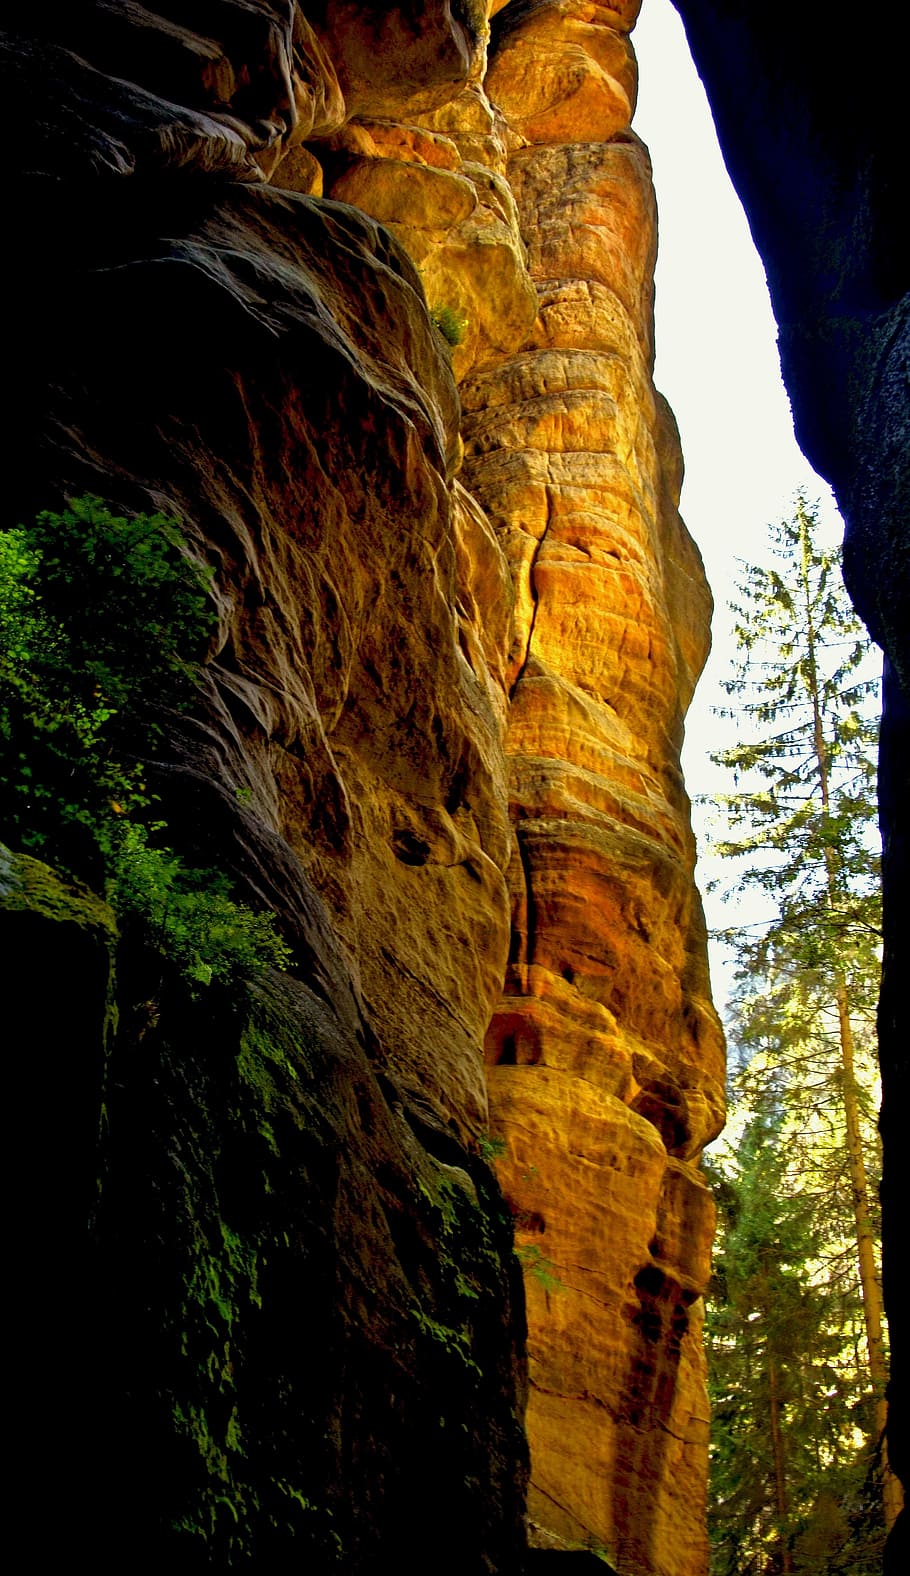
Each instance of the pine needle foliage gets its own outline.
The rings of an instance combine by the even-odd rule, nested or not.
[[[719,1163],[739,1202],[732,1252],[741,1253],[744,1222],[761,1238],[769,1276],[773,1265],[793,1267],[774,1292],[777,1308],[793,1302],[788,1320],[806,1395],[823,1375],[825,1406],[816,1399],[801,1413],[787,1392],[785,1352],[777,1359],[777,1397],[760,1399],[762,1363],[755,1364],[736,1405],[778,1411],[782,1444],[764,1502],[765,1532],[756,1507],[744,1542],[729,1521],[715,1568],[722,1573],[866,1569],[862,1564],[835,1564],[831,1540],[823,1564],[800,1563],[814,1505],[852,1470],[866,1480],[879,1459],[881,1502],[866,1531],[894,1514],[893,1483],[883,1453],[886,1361],[877,1256],[874,1014],[880,967],[880,894],[875,792],[876,680],[870,673],[870,644],[843,591],[837,552],[818,545],[818,508],[799,494],[791,517],[772,531],[775,566],[745,565],[734,612],[738,659],[725,691],[736,704],[721,714],[737,721],[738,741],[711,757],[731,773],[732,789],[712,802],[725,831],[714,847],[736,870],[723,896],[760,916],[721,931],[737,962],[728,1028],[737,1067],[732,1091],[744,1137],[740,1154]],[[727,1445],[715,1448],[715,1517],[744,1509],[729,1484],[753,1450],[760,1452],[753,1428],[726,1398],[718,1417]],[[762,1329],[773,1346],[769,1310],[740,1311],[740,1344],[747,1348]],[[709,1337],[724,1358],[723,1317],[732,1317],[730,1304]],[[759,1191],[770,1181],[771,1193],[758,1208]],[[751,1175],[759,1146],[761,1178]],[[815,1325],[802,1315],[815,1306]]]
[[[719,1226],[706,1330],[713,1417],[709,1514],[713,1576],[739,1576],[791,1572],[796,1576],[873,1576],[885,1538],[876,1456],[867,1446],[874,1429],[873,1406],[857,1351],[863,1326],[856,1273],[838,1288],[832,1287],[828,1265],[819,1259],[829,1230],[821,1198],[806,1186],[792,1147],[793,1125],[783,1081],[771,1077],[751,1104],[741,1136],[707,1167],[718,1200]]]
[[[876,818],[877,679],[869,674],[869,637],[851,608],[842,583],[838,551],[817,546],[818,508],[798,493],[793,516],[770,533],[780,569],[745,564],[739,599],[732,607],[739,659],[724,689],[737,705],[718,714],[736,720],[741,740],[711,756],[733,775],[733,791],[715,797],[728,833],[716,845],[718,854],[741,861],[739,872],[727,895],[755,891],[772,899],[775,919],[751,940],[739,928],[730,933],[745,966],[760,969],[787,947],[807,966],[823,965],[835,948],[859,949],[859,966],[865,978],[880,943],[879,861],[872,834]]]

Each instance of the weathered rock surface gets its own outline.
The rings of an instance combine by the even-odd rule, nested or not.
[[[451,99],[466,82],[484,38],[485,0],[401,0],[388,6],[380,0],[309,0],[304,9],[328,45],[342,85],[349,116],[393,116],[398,118],[428,110]]]
[[[194,999],[121,944],[117,970],[120,1028],[105,1063],[94,1018],[86,1055],[104,1068],[105,1128],[77,1163],[103,1184],[90,1218],[68,1221],[66,1248],[86,1285],[73,1409],[97,1414],[99,1443],[82,1455],[62,1523],[102,1570],[128,1568],[136,1541],[182,1568],[324,1569],[518,1573],[524,1557],[523,1306],[507,1214],[477,1145],[488,1118],[509,1147],[499,1166],[525,1261],[530,1313],[532,1515],[541,1548],[605,1545],[622,1576],[702,1576],[706,1421],[699,1324],[712,1217],[697,1158],[722,1118],[722,1052],[708,987],[679,750],[683,715],[706,650],[709,601],[699,560],[677,512],[681,462],[672,418],[650,382],[654,209],[646,151],[632,134],[634,1],[522,0],[495,6],[490,58],[482,3],[270,0],[88,0],[62,8],[8,7],[12,151],[6,291],[30,333],[13,363],[11,519],[91,489],[127,512],[153,506],[174,514],[214,574],[219,621],[195,710],[167,721],[167,745],[150,769],[174,843],[192,861],[226,869],[241,896],[272,908],[296,950],[293,974],[260,979],[249,1001]],[[426,306],[465,323],[450,353]]]
[[[479,82],[472,83],[445,109],[423,118],[421,126],[359,120],[334,137],[322,158],[326,169],[325,193],[364,209],[389,227],[417,264],[431,309],[450,308],[463,323],[463,338],[452,354],[453,371],[460,379],[474,366],[518,348],[528,339],[537,311],[537,298],[527,270],[527,252],[518,228],[518,216],[511,186],[505,178],[507,128]]]
[[[76,180],[87,175],[189,171],[257,181],[271,174],[286,151],[309,136],[327,134],[340,124],[346,112],[335,69],[295,0],[268,0],[245,6],[225,0],[197,0],[189,5],[158,0],[154,10],[128,0],[78,0],[77,4],[33,6],[14,0],[5,8],[4,25],[12,30],[4,45],[14,133],[12,167]]]
[[[647,154],[628,129],[635,90],[634,64],[622,20],[599,6],[560,3],[508,6],[495,22],[486,89],[517,133],[507,168],[539,300],[538,322],[520,354],[485,362],[461,381],[466,483],[483,504],[507,552],[516,589],[508,735],[515,845],[510,871],[514,932],[504,994],[487,1035],[492,1122],[508,1149],[498,1168],[515,1216],[529,1300],[531,1515],[539,1542],[596,1543],[624,1571],[700,1572],[707,1563],[703,1522],[707,1434],[699,1300],[707,1279],[714,1211],[696,1166],[701,1148],[723,1121],[723,1047],[708,991],[687,804],[678,768],[682,716],[706,653],[709,601],[698,557],[677,515],[680,466],[675,428],[650,379],[655,218]]]
[[[488,93],[506,112],[510,127],[528,142],[543,144],[607,142],[630,125],[637,80],[636,65],[627,32],[640,6],[609,7],[584,0],[559,0],[555,3],[514,3],[495,31],[496,45],[486,79]]]
[[[190,995],[178,978],[121,948],[117,966],[119,1029],[106,1063],[94,1036],[90,1071],[105,1066],[102,1133],[98,1110],[45,1193],[72,1188],[71,1153],[101,1187],[92,1209],[63,1214],[54,1254],[81,1297],[67,1324],[69,1416],[94,1420],[55,1498],[58,1536],[106,1571],[132,1568],[137,1554],[182,1569],[382,1569],[421,1570],[445,1526],[442,1571],[518,1570],[523,1553],[522,1296],[507,1214],[475,1141],[487,1124],[482,1045],[508,949],[506,772],[501,745],[509,594],[506,568],[483,514],[451,477],[459,446],[457,398],[444,345],[429,321],[415,268],[392,238],[362,212],[263,185],[263,164],[292,133],[287,88],[299,66],[296,6],[205,4],[182,10],[178,41],[163,16],[132,6],[73,6],[53,42],[30,31],[7,42],[16,66],[22,130],[33,95],[40,129],[21,140],[19,180],[9,182],[7,216],[19,242],[4,258],[6,292],[27,330],[7,368],[18,397],[9,428],[8,521],[90,489],[125,511],[155,506],[175,515],[214,573],[219,625],[196,708],[169,723],[152,772],[171,839],[190,862],[227,871],[241,897],[273,908],[296,952],[292,975],[263,979],[250,1000]],[[29,1476],[37,1482],[48,1416],[60,1409],[59,1368],[27,1330]],[[38,1037],[32,1052],[54,1082],[68,1050],[27,1006],[51,949],[38,939],[14,970]],[[171,47],[232,67],[181,103]],[[243,119],[240,94],[219,110],[233,79],[256,86],[255,121]]]

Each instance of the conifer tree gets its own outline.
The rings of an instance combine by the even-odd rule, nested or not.
[[[708,1163],[719,1208],[719,1226],[706,1329],[713,1417],[709,1517],[713,1576],[779,1576],[873,1576],[884,1539],[884,1521],[868,1451],[857,1450],[856,1439],[872,1427],[867,1398],[850,1341],[859,1311],[855,1277],[851,1305],[831,1296],[827,1277],[816,1270],[821,1221],[819,1200],[803,1188],[800,1162],[792,1143],[794,1127],[783,1076],[771,1074],[753,1101],[742,1132]]]
[[[768,916],[753,927],[726,932],[738,959],[737,1038],[753,1062],[753,1085],[767,1070],[784,1070],[791,1109],[799,1115],[792,1134],[806,1157],[805,1187],[820,1194],[826,1165],[842,1198],[841,1163],[848,1182],[853,1264],[862,1302],[868,1383],[875,1402],[875,1435],[884,1451],[887,1364],[875,1246],[875,1202],[867,1175],[874,1139],[868,1126],[872,1064],[870,1027],[879,974],[880,898],[875,835],[873,679],[868,676],[869,642],[842,589],[837,552],[819,547],[817,508],[798,494],[793,516],[772,532],[780,568],[747,567],[735,613],[739,663],[725,689],[736,701],[742,741],[712,757],[733,772],[734,789],[717,800],[728,830],[717,851],[740,864],[731,894],[760,893]],[[884,1514],[890,1526],[900,1506],[900,1487],[883,1463]]]

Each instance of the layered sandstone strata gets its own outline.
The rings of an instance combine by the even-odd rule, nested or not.
[[[683,715],[706,652],[710,605],[699,558],[676,512],[681,471],[675,425],[650,381],[655,214],[647,153],[630,131],[636,69],[626,30],[637,12],[562,1],[508,6],[497,20],[485,86],[516,135],[507,169],[540,303],[535,330],[520,355],[476,369],[462,384],[465,479],[496,527],[512,565],[515,605],[507,744],[515,841],[510,870],[512,945],[504,992],[487,1037],[492,1124],[508,1146],[499,1168],[515,1217],[529,1300],[531,1514],[539,1535],[605,1548],[619,1570],[693,1576],[705,1568],[704,1506],[708,1419],[700,1343],[701,1295],[707,1279],[714,1210],[696,1165],[722,1120],[723,1046],[709,994],[687,802],[678,768]]]
[[[329,195],[362,205],[390,227],[418,262],[430,300],[452,304],[466,319],[465,338],[452,355],[463,404],[464,484],[483,507],[510,564],[514,602],[508,660],[512,942],[504,992],[486,1037],[492,1127],[508,1148],[498,1167],[515,1218],[530,1305],[532,1512],[539,1542],[605,1547],[622,1570],[690,1574],[703,1570],[707,1416],[699,1327],[714,1214],[696,1162],[723,1119],[722,1042],[709,995],[687,802],[678,766],[683,716],[706,653],[710,604],[699,558],[677,513],[681,465],[674,421],[652,385],[652,286],[656,223],[647,153],[630,131],[637,72],[628,34],[638,5],[610,8],[576,0],[498,5],[487,70],[450,104],[411,120],[357,118],[320,151]]]
[[[165,1558],[282,1569],[302,1548],[314,1566],[518,1572],[522,1559],[522,1317],[491,1177],[477,1151],[489,1100],[506,1152],[499,1164],[525,1260],[531,1317],[533,1517],[539,1542],[606,1548],[623,1575],[694,1576],[702,1570],[706,1422],[697,1330],[711,1220],[696,1161],[721,1112],[720,1044],[708,992],[679,752],[682,715],[704,654],[709,603],[698,558],[677,514],[679,456],[672,420],[650,383],[654,212],[646,154],[628,129],[635,90],[631,4],[522,0],[496,4],[488,71],[482,3],[240,0],[84,0],[55,13],[23,6],[8,103],[18,170],[9,292],[35,330],[19,367],[12,495],[17,516],[90,489],[123,509],[165,508],[212,568],[220,621],[194,710],[167,722],[153,777],[175,846],[278,914],[296,952],[294,973],[262,984],[249,1017],[150,985],[128,952],[119,959],[120,1029],[106,1062],[104,1143],[73,1165],[104,1188],[76,1260],[85,1279],[84,1394],[105,1422],[72,1500],[87,1529],[104,1528],[100,1567],[122,1568],[138,1535]],[[426,308],[465,323],[451,357]]]

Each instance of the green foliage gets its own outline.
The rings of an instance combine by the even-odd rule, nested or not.
[[[507,1151],[507,1145],[505,1139],[487,1134],[483,1134],[477,1143],[481,1157],[490,1165],[504,1156]]]
[[[541,1249],[536,1244],[518,1244],[515,1249],[516,1255],[521,1263],[525,1274],[531,1277],[548,1293],[565,1290],[565,1286],[556,1273],[552,1262],[544,1256]]]
[[[147,941],[175,964],[186,979],[194,984],[225,983],[268,965],[283,968],[290,962],[290,949],[276,932],[273,915],[255,912],[231,899],[228,879],[217,870],[188,868],[171,850],[151,847],[145,827],[127,822],[119,829],[109,867],[109,901],[124,922],[141,921]]]
[[[598,1541],[594,1535],[589,1535],[580,1545],[572,1546],[589,1553],[608,1566],[611,1572],[613,1571],[613,1554],[609,1547]]]
[[[466,1329],[443,1324],[430,1316],[419,1306],[413,1305],[410,1311],[417,1323],[422,1334],[429,1337],[438,1344],[449,1356],[453,1357],[469,1371],[479,1375],[481,1370],[471,1356],[471,1343],[470,1332]]]
[[[872,1427],[871,1407],[855,1352],[863,1322],[855,1279],[838,1289],[817,1266],[828,1226],[819,1199],[805,1187],[792,1145],[789,1113],[771,1081],[749,1115],[741,1135],[707,1166],[720,1214],[705,1332],[712,1414],[709,1513],[713,1576],[779,1572],[784,1548],[794,1576],[821,1576],[829,1571],[870,1574],[884,1535],[880,1504],[869,1491],[874,1465],[866,1443]]]
[[[732,773],[734,789],[714,800],[727,829],[716,851],[739,862],[739,874],[726,895],[763,894],[773,903],[774,921],[751,937],[735,929],[730,934],[747,970],[761,969],[788,955],[803,969],[818,970],[836,952],[843,963],[856,951],[859,974],[866,975],[880,939],[878,855],[874,845],[877,724],[874,702],[878,680],[869,675],[869,639],[845,596],[837,552],[817,546],[818,510],[798,494],[794,516],[771,532],[781,570],[745,565],[740,601],[732,605],[740,658],[725,688],[738,704],[720,715],[737,719],[738,742],[711,756]]]
[[[432,1314],[418,1301],[409,1309],[423,1337],[428,1337],[447,1359],[456,1359],[472,1382],[485,1376],[481,1344],[492,1290],[501,1280],[507,1248],[498,1235],[484,1190],[499,1197],[491,1178],[473,1175],[437,1162],[426,1180],[418,1174],[416,1180],[418,1196],[434,1246],[437,1273]]]
[[[80,875],[92,870],[114,816],[144,811],[149,801],[142,768],[131,756],[138,739],[154,742],[158,729],[147,699],[153,695],[158,707],[179,707],[191,696],[194,664],[202,654],[212,620],[207,591],[208,575],[182,553],[177,523],[157,514],[128,519],[112,515],[97,498],[85,497],[60,513],[42,512],[32,524],[0,533],[0,818],[8,843]]]
[[[430,310],[431,321],[450,347],[455,348],[463,343],[468,325],[468,318],[463,309],[443,304]]]
[[[727,1029],[734,1053],[732,1121],[739,1138],[714,1161],[721,1215],[717,1272],[706,1332],[716,1415],[712,1451],[711,1522],[716,1576],[771,1572],[866,1571],[855,1550],[880,1538],[882,1514],[863,1499],[877,1430],[869,1309],[877,1294],[873,1275],[858,1267],[875,1225],[874,1014],[879,972],[880,898],[875,830],[875,680],[870,677],[869,643],[845,596],[836,552],[819,547],[817,510],[798,495],[793,517],[772,532],[780,567],[745,566],[735,618],[740,660],[726,690],[736,701],[737,742],[712,757],[730,770],[734,788],[714,801],[726,833],[715,847],[738,872],[724,896],[740,904],[739,921],[721,934],[737,955],[737,974]],[[839,1502],[860,1507],[837,1528],[828,1510]]]
[[[117,517],[95,497],[84,497],[59,513],[43,511],[32,524],[0,532],[0,826],[11,847],[37,856],[102,890],[125,926],[142,927],[145,940],[170,958],[194,986],[235,978],[270,963],[282,967],[290,956],[269,915],[257,914],[232,900],[227,879],[217,871],[191,868],[160,842],[165,823],[151,820],[152,800],[136,750],[151,751],[160,736],[162,711],[187,705],[213,621],[209,595],[210,573],[186,556],[177,523],[160,514]]]
[[[872,1097],[873,1032],[880,966],[880,888],[875,799],[876,681],[869,676],[869,642],[850,605],[839,574],[838,553],[817,546],[817,511],[799,494],[793,518],[772,532],[781,569],[745,566],[741,601],[734,607],[740,659],[726,689],[736,700],[737,743],[712,757],[732,773],[734,789],[713,802],[727,833],[714,847],[737,868],[723,899],[739,903],[742,920],[720,934],[736,953],[737,971],[730,1032],[741,1068],[741,1095],[758,1092],[769,1069],[782,1068],[806,1112],[803,1128],[815,1144],[843,1127],[844,1082],[835,999],[843,986],[857,1043],[859,1106],[868,1116]]]

